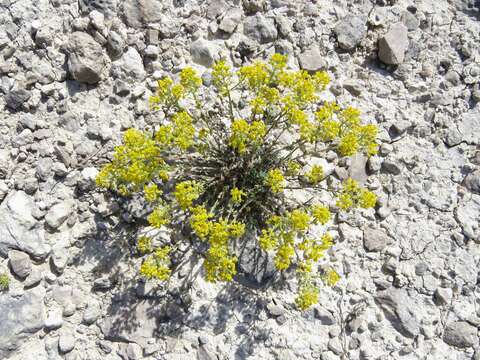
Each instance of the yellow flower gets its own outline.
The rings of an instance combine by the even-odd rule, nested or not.
[[[270,189],[273,193],[278,193],[282,192],[285,186],[285,179],[280,169],[271,169],[267,174],[265,181],[265,183]]]
[[[323,277],[323,281],[330,286],[334,286],[340,279],[340,275],[332,268],[329,268],[326,273]]]
[[[156,228],[160,228],[160,227],[169,223],[170,219],[170,215],[169,211],[167,207],[156,207],[152,212],[147,218],[148,223],[152,226]]]
[[[152,183],[152,184],[144,186],[144,195],[145,199],[149,202],[153,202],[157,200],[160,195],[162,195],[162,192],[155,183]]]
[[[229,226],[229,232],[232,237],[237,238],[241,237],[245,232],[245,224],[238,222],[231,222]]]
[[[182,210],[186,210],[192,206],[193,202],[198,199],[201,194],[201,188],[200,184],[194,181],[184,181],[176,185],[174,194],[177,201],[179,205]]]
[[[289,213],[289,219],[291,228],[296,231],[304,231],[308,229],[311,219],[309,215],[304,211],[299,209],[296,209]]]
[[[171,271],[169,267],[170,262],[169,255],[171,248],[168,246],[158,249],[143,262],[140,268],[140,274],[149,279],[156,279],[162,281],[166,281],[170,277]]]
[[[172,137],[173,137],[173,141],[181,150],[186,150],[194,144],[195,128],[194,129],[192,118],[185,111],[181,111],[181,112],[174,114],[172,118],[173,124],[174,125]]]
[[[152,249],[151,238],[147,236],[140,236],[137,241],[137,247],[138,251],[142,254],[144,254],[152,252]]]
[[[339,141],[338,149],[341,155],[344,156],[349,156],[353,155],[358,152],[359,145],[357,136],[353,133],[349,133],[340,138],[340,143]]]
[[[300,287],[299,291],[295,300],[295,302],[298,308],[303,311],[307,309],[318,302],[319,294],[319,288],[312,285],[309,286],[304,286]]]
[[[192,208],[192,215],[190,219],[190,224],[192,228],[195,233],[200,239],[205,240],[209,233],[211,228],[211,224],[208,220],[214,216],[209,213],[204,206],[200,205]]]
[[[181,84],[187,91],[192,92],[196,91],[200,86],[201,86],[202,82],[201,78],[197,76],[197,74],[195,70],[189,67],[186,67],[181,71],[180,76],[180,82]]]
[[[287,270],[291,263],[291,259],[294,255],[295,253],[294,248],[291,244],[287,243],[283,243],[277,250],[274,260],[275,265],[278,270]]]
[[[328,207],[320,205],[316,205],[311,208],[311,213],[314,219],[314,221],[319,223],[323,225],[327,223],[330,219],[331,218],[331,214],[328,208]]]
[[[236,187],[234,187],[230,192],[231,197],[232,201],[234,204],[238,204],[242,203],[243,199],[246,195],[246,193],[242,190],[241,190]]]
[[[266,229],[262,229],[262,233],[260,237],[259,238],[259,244],[262,249],[266,251],[274,249],[277,246],[278,240],[276,233],[270,228]]]
[[[307,178],[308,181],[312,184],[317,184],[323,179],[324,175],[323,169],[322,166],[318,165],[313,165],[310,170],[310,171],[305,174]]]
[[[363,208],[370,208],[375,206],[377,201],[377,197],[374,193],[364,189],[363,188],[360,192],[359,199],[359,206]]]
[[[236,273],[236,268],[237,258],[229,254],[227,248],[223,246],[211,246],[207,253],[204,263],[204,268],[206,273],[206,277],[207,281],[213,282],[222,281],[231,281]]]

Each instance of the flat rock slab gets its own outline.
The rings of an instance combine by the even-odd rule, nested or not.
[[[43,328],[45,317],[45,309],[43,300],[45,295],[45,290],[41,286],[26,292],[20,297],[13,297],[6,295],[0,295],[0,358],[4,359],[13,351],[15,351],[24,341],[28,337]]]
[[[112,341],[119,341],[134,342],[142,346],[146,346],[147,340],[155,336],[160,319],[166,317],[161,305],[152,300],[142,300],[131,297],[128,297],[123,300],[112,304],[107,313],[103,321],[100,325],[105,338]]]
[[[43,259],[49,254],[50,248],[45,240],[43,224],[36,220],[32,215],[35,205],[33,199],[23,191],[10,193],[0,206],[0,253],[6,254],[9,249],[17,249],[25,252],[35,258]]]

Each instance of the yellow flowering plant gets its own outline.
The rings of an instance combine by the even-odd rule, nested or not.
[[[182,236],[172,236],[171,243],[156,246],[150,237],[143,235],[137,238],[137,252],[142,258],[139,273],[147,279],[167,280],[175,272],[178,262],[170,261],[182,243],[203,242],[201,254],[206,279],[212,282],[233,280],[237,274],[240,248],[249,239],[256,239],[259,248],[270,256],[278,272],[295,270],[298,280],[297,306],[303,310],[318,302],[321,283],[332,286],[341,278],[334,269],[320,270],[319,263],[334,243],[333,235],[318,228],[327,226],[333,218],[331,210],[349,211],[355,208],[370,208],[376,204],[376,195],[349,178],[341,184],[331,180],[320,164],[307,166],[312,157],[324,156],[327,152],[334,151],[342,158],[361,152],[369,156],[377,152],[376,125],[362,124],[359,111],[352,107],[342,107],[335,102],[321,101],[320,94],[329,85],[329,75],[324,72],[311,73],[287,69],[287,57],[276,53],[267,61],[256,61],[235,71],[223,60],[216,62],[211,72],[211,86],[204,86],[200,77],[194,69],[186,68],[180,72],[177,81],[169,77],[159,80],[156,94],[150,97],[151,110],[163,114],[154,129],[144,130],[128,129],[123,136],[123,143],[115,148],[112,159],[103,168],[96,179],[98,185],[125,197],[142,195],[150,210],[146,220],[150,227],[177,229],[180,223]],[[293,195],[296,189],[329,192],[338,198],[336,203],[327,204],[310,200],[300,204]],[[214,109],[208,108],[206,98],[215,103]]]

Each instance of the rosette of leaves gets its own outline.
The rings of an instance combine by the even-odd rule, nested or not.
[[[375,206],[376,196],[350,178],[336,188],[331,188],[321,165],[306,166],[312,155],[319,157],[330,151],[336,151],[341,159],[361,152],[369,156],[377,152],[377,126],[361,123],[359,110],[351,107],[342,107],[335,102],[320,101],[319,95],[329,84],[329,76],[324,72],[311,73],[288,70],[286,56],[275,54],[266,62],[258,61],[234,71],[224,60],[213,65],[211,86],[204,86],[195,70],[187,67],[179,73],[177,81],[167,77],[159,80],[156,94],[150,98],[151,109],[162,114],[162,119],[153,131],[127,130],[123,136],[123,144],[116,147],[111,161],[103,167],[97,178],[97,184],[125,196],[141,194],[153,209],[146,220],[154,228],[170,227],[181,222],[191,235],[154,249],[152,239],[145,235],[138,238],[137,249],[144,255],[139,274],[149,279],[167,280],[174,269],[169,258],[183,242],[206,242],[207,250],[202,255],[206,279],[213,282],[232,280],[237,273],[238,251],[247,234],[254,235],[260,248],[269,253],[279,271],[295,270],[299,280],[296,305],[304,310],[318,301],[321,283],[332,285],[340,278],[335,270],[320,271],[318,263],[333,243],[333,238],[328,232],[316,237],[310,229],[315,225],[326,225],[331,219],[330,206],[310,201],[300,204],[286,193],[291,189],[329,190],[338,198],[334,208],[346,211],[357,207],[366,208]],[[207,110],[205,98],[215,101],[214,106]]]

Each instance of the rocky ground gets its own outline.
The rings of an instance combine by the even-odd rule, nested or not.
[[[0,293],[0,359],[38,359],[270,359],[480,359],[480,294],[479,281],[480,247],[480,3],[472,0],[241,0],[37,0],[0,0],[0,273],[7,273],[11,280],[9,291]],[[135,279],[138,261],[129,255],[128,232],[112,214],[128,220],[136,208],[115,209],[110,200],[92,186],[96,173],[120,137],[121,131],[130,127],[146,128],[156,121],[149,112],[147,99],[159,78],[193,64],[209,81],[208,66],[221,56],[229,59],[235,66],[276,52],[290,54],[290,67],[310,70],[326,69],[334,80],[329,90],[342,103],[362,108],[364,119],[379,124],[381,145],[379,155],[366,161],[359,156],[334,169],[337,177],[355,176],[381,195],[377,208],[360,216],[341,216],[331,230],[338,234],[335,250],[330,257],[343,277],[335,288],[321,290],[321,305],[302,314],[293,307],[294,290],[289,282],[278,288],[256,289],[235,282],[229,286],[207,284],[194,270],[181,276],[194,279],[189,293],[178,292],[175,286],[167,293]]]

